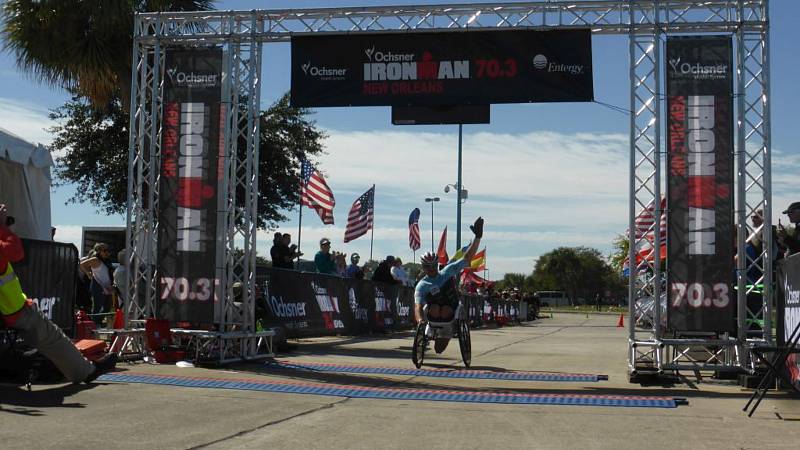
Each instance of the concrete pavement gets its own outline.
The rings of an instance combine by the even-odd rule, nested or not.
[[[260,364],[246,364],[221,370],[140,364],[121,364],[120,369],[137,373],[202,377],[300,381],[376,387],[478,390],[488,392],[677,396],[688,398],[689,404],[674,409],[573,406],[480,404],[344,398],[308,395],[118,383],[105,383],[93,386],[50,385],[36,386],[32,394],[14,386],[0,386],[0,440],[3,449],[30,448],[147,448],[321,448],[611,448],[797,448],[800,422],[778,418],[800,419],[800,401],[772,392],[750,420],[741,410],[751,392],[729,383],[709,381],[667,388],[632,385],[626,381],[627,330],[615,327],[616,316],[558,314],[553,318],[517,327],[472,330],[474,369],[511,370],[606,374],[610,380],[596,383],[531,382],[309,372],[269,372]],[[304,339],[293,352],[277,356],[299,362],[377,365],[410,368],[411,333],[373,337]],[[457,342],[453,341],[443,354],[426,356],[427,367],[461,367]]]

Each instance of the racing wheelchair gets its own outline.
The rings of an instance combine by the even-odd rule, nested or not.
[[[429,320],[427,312],[428,310],[428,304],[423,307],[423,321],[417,325],[412,351],[412,361],[417,368],[421,367],[424,360],[425,352],[428,347],[429,342],[434,341],[438,338],[450,338],[457,337],[463,362],[465,367],[469,368],[471,363],[471,342],[469,324],[467,315],[467,311],[463,304],[459,301],[458,305],[451,320],[447,322],[436,322]]]

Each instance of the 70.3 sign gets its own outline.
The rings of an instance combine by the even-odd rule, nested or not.
[[[676,282],[671,284],[671,295],[672,301],[671,306],[674,308],[682,307],[685,303],[694,308],[707,307],[725,308],[730,304],[729,287],[727,283],[717,283],[712,286],[701,283],[684,283]]]
[[[184,277],[161,277],[161,299],[166,300],[171,298],[180,301],[209,301],[212,297],[212,292],[214,301],[217,301],[217,295],[216,291],[219,285],[219,279],[199,278],[195,280],[190,280]]]

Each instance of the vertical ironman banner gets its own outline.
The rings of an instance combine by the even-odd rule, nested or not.
[[[220,130],[222,71],[222,49],[218,47],[167,51],[165,66],[160,175],[158,245],[159,317],[175,321],[187,321],[197,323],[212,323],[218,282],[216,278],[215,265],[217,230],[217,200],[221,177],[219,159],[224,155]]]
[[[668,322],[669,328],[678,331],[735,332],[736,294],[732,287],[734,279],[733,178],[733,157],[732,46],[730,37],[711,36],[669,37],[666,46],[667,63],[668,155]]]

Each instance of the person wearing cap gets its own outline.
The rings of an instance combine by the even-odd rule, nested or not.
[[[364,272],[362,268],[358,264],[360,260],[360,255],[357,253],[353,253],[350,258],[350,265],[347,266],[345,273],[345,277],[350,278],[360,279],[364,279]]]
[[[316,271],[319,273],[336,275],[336,263],[330,251],[331,243],[328,238],[322,238],[320,241],[320,251],[316,254],[314,259]]]
[[[787,215],[791,224],[790,226],[784,227],[779,220],[777,228],[777,236],[778,242],[786,248],[786,257],[800,252],[800,235],[797,230],[800,226],[800,202],[794,202],[789,205],[789,207],[782,213]]]
[[[110,353],[95,362],[88,361],[56,325],[49,320],[26,296],[22,290],[19,278],[15,274],[12,264],[24,259],[24,250],[20,238],[6,226],[7,210],[5,204],[0,204],[0,313],[6,327],[15,329],[26,345],[36,348],[40,353],[51,361],[68,380],[74,383],[91,383],[100,375],[114,369],[118,355]]]

